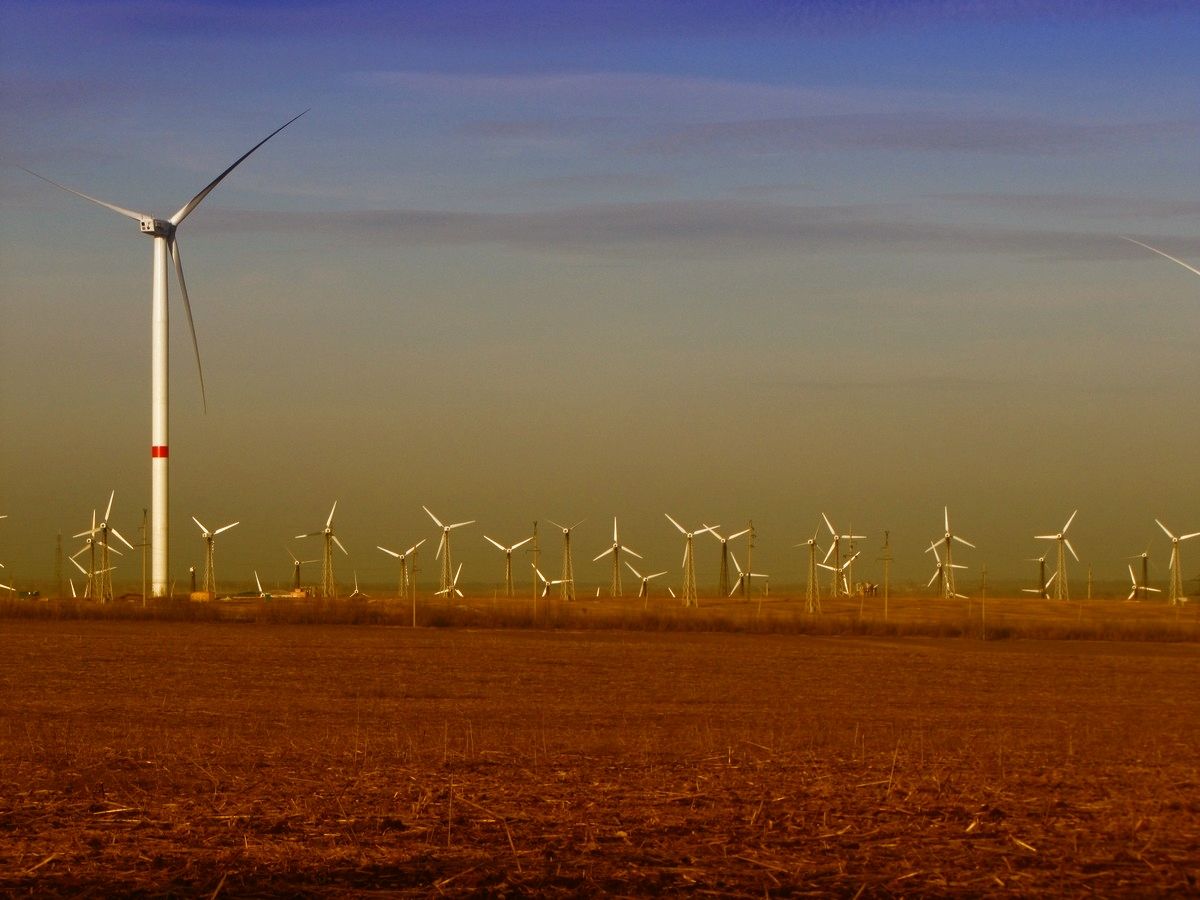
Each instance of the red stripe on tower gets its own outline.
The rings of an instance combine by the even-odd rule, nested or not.
[[[156,445],[152,447],[152,458],[164,458],[168,457],[168,447],[164,445]]]

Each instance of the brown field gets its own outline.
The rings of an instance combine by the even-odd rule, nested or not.
[[[401,628],[10,618],[0,622],[0,893],[38,896],[89,893],[308,895],[519,893],[637,895],[670,891],[760,896],[772,893],[858,895],[1156,895],[1200,894],[1200,648],[1195,641],[1046,641],[662,630]]]

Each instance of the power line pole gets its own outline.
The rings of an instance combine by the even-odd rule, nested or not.
[[[63,595],[63,564],[62,533],[58,532],[56,539],[56,546],[54,571],[56,586],[56,598],[61,598]]]
[[[884,555],[879,559],[884,563],[883,587],[884,622],[888,621],[889,607],[890,583],[890,570],[893,559],[890,547],[890,532],[885,530],[885,539],[883,547]]]
[[[748,520],[747,553],[746,573],[753,572],[752,559],[752,555],[755,544],[756,534],[752,520]],[[743,599],[748,600],[749,596],[749,589],[751,578],[748,576],[742,579],[742,589]]]

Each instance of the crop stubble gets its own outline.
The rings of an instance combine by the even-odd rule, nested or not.
[[[1198,892],[1200,831],[1200,654],[1194,644],[934,640],[685,633],[561,632],[89,622],[6,622],[0,635],[0,890],[41,895],[101,891],[352,895],[377,890],[422,893],[511,892],[636,894],[682,889],[762,896],[766,892],[931,895],[1011,891],[1054,894]]]

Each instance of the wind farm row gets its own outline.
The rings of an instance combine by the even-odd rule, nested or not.
[[[662,526],[682,541],[682,557],[649,559],[622,540],[617,517],[613,516],[611,538],[603,548],[589,547],[586,560],[607,569],[607,580],[599,566],[585,579],[598,597],[623,598],[631,575],[635,598],[648,602],[654,590],[685,608],[698,606],[701,597],[722,598],[769,594],[772,575],[753,568],[753,554],[760,536],[752,521],[732,533],[706,521],[689,528],[667,512]],[[534,520],[530,534],[504,540],[480,528],[470,537],[462,530],[479,524],[473,519],[445,522],[426,506],[421,507],[436,532],[437,583],[430,593],[450,600],[463,597],[465,585],[486,585],[493,596],[511,598],[527,592],[535,598],[578,599],[583,580],[576,573],[574,536],[584,519],[568,524],[545,520],[554,531],[548,533]],[[787,548],[800,552],[791,571],[776,574],[775,585],[802,586],[804,610],[819,614],[823,597],[882,596],[885,603],[892,588],[893,549],[888,531],[883,536],[880,582],[864,578],[863,544],[870,536],[839,529],[824,511],[810,537]],[[114,600],[114,573],[122,568],[127,583],[131,576],[130,554],[146,547],[144,540],[135,546],[113,523],[114,490],[102,508],[93,509],[84,529],[70,536],[81,543],[73,551],[58,544],[59,567],[65,559],[77,572],[66,580],[72,597],[105,602]],[[354,590],[340,591],[335,572],[339,553],[348,561],[351,554],[335,530],[336,500],[320,528],[288,536],[297,543],[286,547],[293,574],[286,589],[265,590],[257,567],[252,570],[255,591],[232,591],[243,596],[370,599],[359,586],[357,569],[352,567]],[[950,601],[970,599],[967,590],[986,591],[987,566],[978,564],[979,547],[952,528],[948,506],[943,508],[942,524],[923,551],[930,576],[919,588],[928,596]],[[1019,590],[1043,599],[1072,600],[1071,566],[1083,564],[1069,533],[1079,511],[1075,509],[1057,531],[1029,535],[1046,550],[1020,560],[1029,567],[1028,585]],[[1200,534],[1177,532],[1156,517],[1153,521],[1170,547],[1166,582],[1159,588],[1150,582],[1151,547],[1120,560],[1129,577],[1127,600],[1159,595],[1174,607],[1187,602],[1181,545]],[[217,580],[217,539],[242,523],[236,520],[212,529],[194,515],[203,563],[189,568],[188,596],[195,600],[213,600],[231,589]],[[373,547],[394,564],[395,597],[414,601],[421,590],[419,558],[430,537],[413,534],[408,542]],[[455,558],[464,540],[481,541],[501,555],[495,567],[463,575],[463,563]],[[697,559],[703,559],[717,574],[714,584],[701,584],[697,577]],[[967,587],[965,558],[975,563],[976,576]],[[319,575],[306,582],[304,567],[320,565]],[[0,588],[13,593],[16,587],[6,582]],[[1089,564],[1087,595],[1091,595],[1091,568]],[[164,596],[177,594],[174,581]]]

